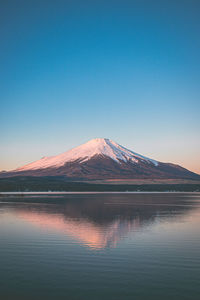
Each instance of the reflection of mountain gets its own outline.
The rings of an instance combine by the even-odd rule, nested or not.
[[[161,220],[165,217],[170,217],[173,211],[173,216],[177,214],[179,215],[190,208],[177,196],[174,196],[173,201],[164,194],[160,200],[159,195],[148,196],[142,195],[134,195],[134,199],[129,195],[114,195],[104,196],[90,195],[90,197],[87,196],[79,197],[79,199],[65,199],[62,204],[56,204],[40,205],[42,204],[26,205],[22,204],[15,207],[19,217],[35,225],[51,230],[55,230],[70,236],[85,245],[97,249],[116,246],[117,242],[124,237],[130,232],[136,231],[155,222],[155,220]]]
[[[93,223],[87,220],[82,219],[82,220],[71,219],[67,219],[60,215],[34,211],[29,211],[21,210],[19,213],[20,217],[27,221],[45,228],[57,230],[70,236],[76,239],[80,242],[90,247],[98,249],[107,247],[108,246],[115,246],[118,240],[128,233],[129,231],[139,228],[139,219],[137,219],[130,221],[121,222],[119,219],[115,220],[109,224],[102,226]]]

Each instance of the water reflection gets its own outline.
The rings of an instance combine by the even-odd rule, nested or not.
[[[195,198],[185,197],[177,194],[172,198],[166,194],[148,195],[133,194],[135,195],[95,195],[63,196],[59,198],[50,197],[37,197],[36,201],[44,203],[30,203],[34,201],[30,196],[14,199],[16,201],[24,201],[16,204],[3,204],[8,208],[12,209],[17,217],[35,226],[45,229],[56,231],[71,237],[80,243],[88,246],[93,249],[100,249],[108,247],[115,247],[122,238],[127,237],[130,232],[138,231],[150,226],[156,222],[162,222],[173,218],[179,218],[192,209],[195,203]],[[23,202],[29,202],[28,204]]]

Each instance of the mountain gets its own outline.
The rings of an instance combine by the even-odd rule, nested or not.
[[[149,178],[156,179],[173,179],[177,178],[184,179],[200,179],[200,175],[194,173],[180,166],[169,163],[163,163],[146,157],[136,153],[108,139],[98,138],[89,141],[86,143],[61,154],[56,156],[46,157],[21,167],[9,172],[1,172],[0,177],[23,176],[64,176],[70,179],[76,179],[80,180],[87,179],[145,179]]]

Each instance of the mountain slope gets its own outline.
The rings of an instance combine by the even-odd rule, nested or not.
[[[81,164],[99,155],[103,156],[108,157],[117,162],[124,162],[131,161],[137,163],[139,159],[151,162],[155,165],[159,164],[155,161],[150,159],[133,152],[110,140],[106,139],[97,138],[90,141],[84,144],[70,150],[59,155],[50,157],[44,157],[37,161],[17,169],[16,171],[32,170],[48,168],[56,168],[64,166],[68,162],[79,161]]]
[[[72,179],[110,179],[117,178],[115,179],[156,178],[162,178],[166,179],[175,178],[200,179],[200,176],[177,165],[159,162],[136,153],[108,139],[103,139],[97,138],[70,150],[59,155],[50,157],[44,157],[39,160],[21,167],[11,172],[5,172],[0,174],[1,177],[5,177],[21,175],[32,176],[65,176]]]

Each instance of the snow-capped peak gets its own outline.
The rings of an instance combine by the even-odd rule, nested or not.
[[[46,157],[17,169],[16,171],[32,170],[48,168],[57,168],[63,165],[68,162],[78,161],[82,163],[88,160],[97,155],[101,155],[106,156],[110,158],[119,163],[123,162],[131,161],[138,164],[139,159],[155,165],[156,167],[158,164],[158,162],[138,154],[132,151],[127,149],[113,141],[105,138],[97,138],[91,140],[84,144],[70,150],[61,154],[56,156]]]

